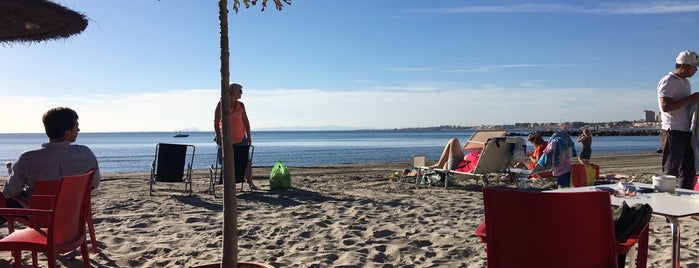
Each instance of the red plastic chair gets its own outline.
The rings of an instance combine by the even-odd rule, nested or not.
[[[56,194],[60,180],[45,180],[43,181],[36,181],[34,185],[34,189],[30,198],[29,207],[35,209],[50,209],[52,200],[51,198],[39,197],[33,197],[38,196],[47,195],[51,196]],[[92,216],[91,201],[91,187],[89,187],[89,191],[86,202],[85,218],[87,223],[91,239],[92,253],[99,253]],[[25,226],[42,227],[48,226],[48,222],[47,219],[34,219],[34,222],[29,222],[26,218],[18,217],[8,218],[8,228],[10,233],[14,231],[14,222],[18,222],[24,224]],[[92,176],[88,179],[92,182]]]
[[[636,267],[645,267],[647,261],[648,239],[648,224],[625,242],[616,244],[609,193],[605,191],[560,193],[527,192],[490,188],[483,188],[483,198],[485,213],[485,222],[475,232],[487,246],[487,267],[566,267],[570,268],[609,267],[618,267],[618,255],[628,253],[632,246],[638,243],[638,252],[636,260]]]
[[[64,176],[61,180],[55,195],[32,195],[36,200],[43,199],[42,204],[51,203],[51,209],[34,209],[0,208],[0,215],[7,217],[16,216],[26,216],[30,218],[30,222],[36,223],[36,218],[47,218],[48,227],[42,228],[27,228],[15,231],[0,240],[0,251],[11,251],[15,260],[14,267],[21,268],[21,251],[44,252],[47,257],[49,267],[56,267],[56,255],[72,251],[79,247],[83,258],[84,267],[90,267],[89,257],[86,240],[85,223],[86,195],[89,194],[90,183],[93,172],[92,170],[85,174],[76,176]],[[33,266],[37,267],[37,259],[33,253]],[[47,203],[45,199],[53,199]]]

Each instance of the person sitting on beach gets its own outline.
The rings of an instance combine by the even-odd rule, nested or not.
[[[584,129],[581,133],[581,134],[576,141],[582,144],[582,149],[578,159],[580,163],[585,165],[590,164],[592,138],[592,136],[589,130],[588,129]]]
[[[244,103],[239,101],[242,95],[242,85],[234,83],[229,86],[228,90],[230,94],[230,101],[229,116],[232,138],[232,142],[233,146],[240,145],[251,145],[252,143],[250,125],[245,108]],[[221,112],[222,108],[222,102],[219,101],[215,109],[214,121],[215,141],[218,146],[218,153],[219,164],[221,164],[222,158],[222,140],[223,142],[222,129],[223,125]],[[252,190],[256,190],[257,188],[254,184],[251,177],[252,171],[251,169],[252,165],[249,160],[246,168],[245,179]]]
[[[78,114],[73,110],[66,107],[59,107],[48,110],[42,117],[46,135],[48,136],[48,143],[41,144],[42,148],[23,152],[14,164],[14,171],[7,181],[2,191],[7,207],[14,208],[21,208],[27,205],[33,190],[34,183],[39,180],[60,180],[62,176],[82,175],[92,169],[94,170],[93,178],[91,184],[92,188],[96,188],[100,183],[100,174],[97,160],[94,154],[87,146],[74,144],[80,130],[78,126]],[[5,218],[0,218],[0,222],[5,223]]]
[[[469,150],[469,152],[465,154],[461,147],[460,142],[457,138],[451,138],[446,145],[437,163],[428,167],[431,169],[438,168],[451,170],[461,172],[470,172],[476,165],[478,161],[481,149],[475,150]]]
[[[537,162],[542,155],[544,151],[548,144],[541,136],[539,132],[533,132],[528,134],[527,139],[534,147],[534,151],[528,152],[526,154],[529,160],[527,164],[523,163],[517,163],[514,167],[521,168],[527,168],[530,170],[534,170]],[[543,171],[538,173],[532,174],[532,178],[545,178],[554,176],[548,171]]]
[[[548,144],[536,163],[536,165],[532,171],[537,172],[548,170],[550,169],[553,176],[557,176],[557,184],[559,188],[568,187],[570,186],[570,173],[572,169],[571,157],[577,156],[574,144],[567,132],[562,130],[557,130],[549,139]]]

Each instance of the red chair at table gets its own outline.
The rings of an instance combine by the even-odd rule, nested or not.
[[[9,218],[13,216],[24,216],[29,218],[31,223],[38,223],[37,218],[46,218],[47,227],[28,228],[16,230],[0,240],[0,251],[11,251],[15,260],[14,267],[21,268],[21,251],[27,250],[33,252],[32,266],[37,267],[37,260],[35,252],[44,252],[47,257],[49,267],[56,267],[56,256],[63,253],[70,252],[79,247],[81,252],[84,267],[90,267],[89,256],[87,248],[85,224],[85,213],[87,196],[89,191],[93,170],[83,175],[73,176],[65,176],[61,179],[55,195],[33,195],[31,199],[38,200],[43,204],[51,204],[49,209],[40,209],[0,208],[0,215]]]
[[[41,180],[35,182],[31,198],[30,196],[29,208],[48,209],[51,207],[51,199],[43,198],[33,198],[35,194],[36,196],[46,195],[55,195],[56,191],[57,191],[60,180]],[[99,253],[92,216],[91,201],[91,188],[90,186],[86,202],[85,218],[87,223],[91,239],[92,253]],[[47,219],[34,219],[35,222],[29,222],[26,218],[20,217],[12,217],[8,219],[8,228],[10,233],[14,231],[14,222],[18,222],[26,226],[37,226],[44,227],[48,225]],[[88,179],[92,182],[92,176]]]
[[[527,192],[492,188],[483,188],[483,195],[485,222],[476,229],[475,234],[486,244],[487,258],[487,267],[566,267],[570,268],[609,267],[618,267],[619,263],[618,255],[627,253],[638,242],[638,252],[636,260],[636,267],[645,267],[647,261],[648,239],[648,223],[624,243],[616,243],[609,192],[603,191],[556,193]]]

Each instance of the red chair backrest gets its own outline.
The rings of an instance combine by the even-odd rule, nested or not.
[[[61,180],[40,180],[35,182],[32,193],[32,197],[30,197],[30,208],[39,209],[51,209],[52,205],[53,199],[47,199],[43,198],[39,200],[36,200],[36,196],[41,195],[48,195],[52,196],[56,195],[56,193],[61,182]],[[49,219],[40,217],[32,219],[32,226],[37,227],[48,227],[49,223]],[[91,175],[89,179],[91,180]]]
[[[486,227],[487,261],[489,267],[617,267],[617,262],[610,195],[606,192],[549,193],[527,192],[490,188],[483,188]]]
[[[86,196],[89,192],[90,183],[94,172],[92,170],[85,174],[74,176],[63,176],[57,190],[53,205],[54,215],[49,224],[49,228],[51,231],[49,238],[49,244],[53,244],[60,248],[61,244],[72,244],[82,236],[85,236],[85,216]]]
[[[39,180],[34,183],[32,194],[41,195],[55,195],[57,190],[60,183],[60,180]]]

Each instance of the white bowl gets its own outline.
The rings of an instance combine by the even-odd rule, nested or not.
[[[672,192],[676,189],[678,180],[675,176],[669,175],[657,175],[652,177],[654,189],[660,192]]]

